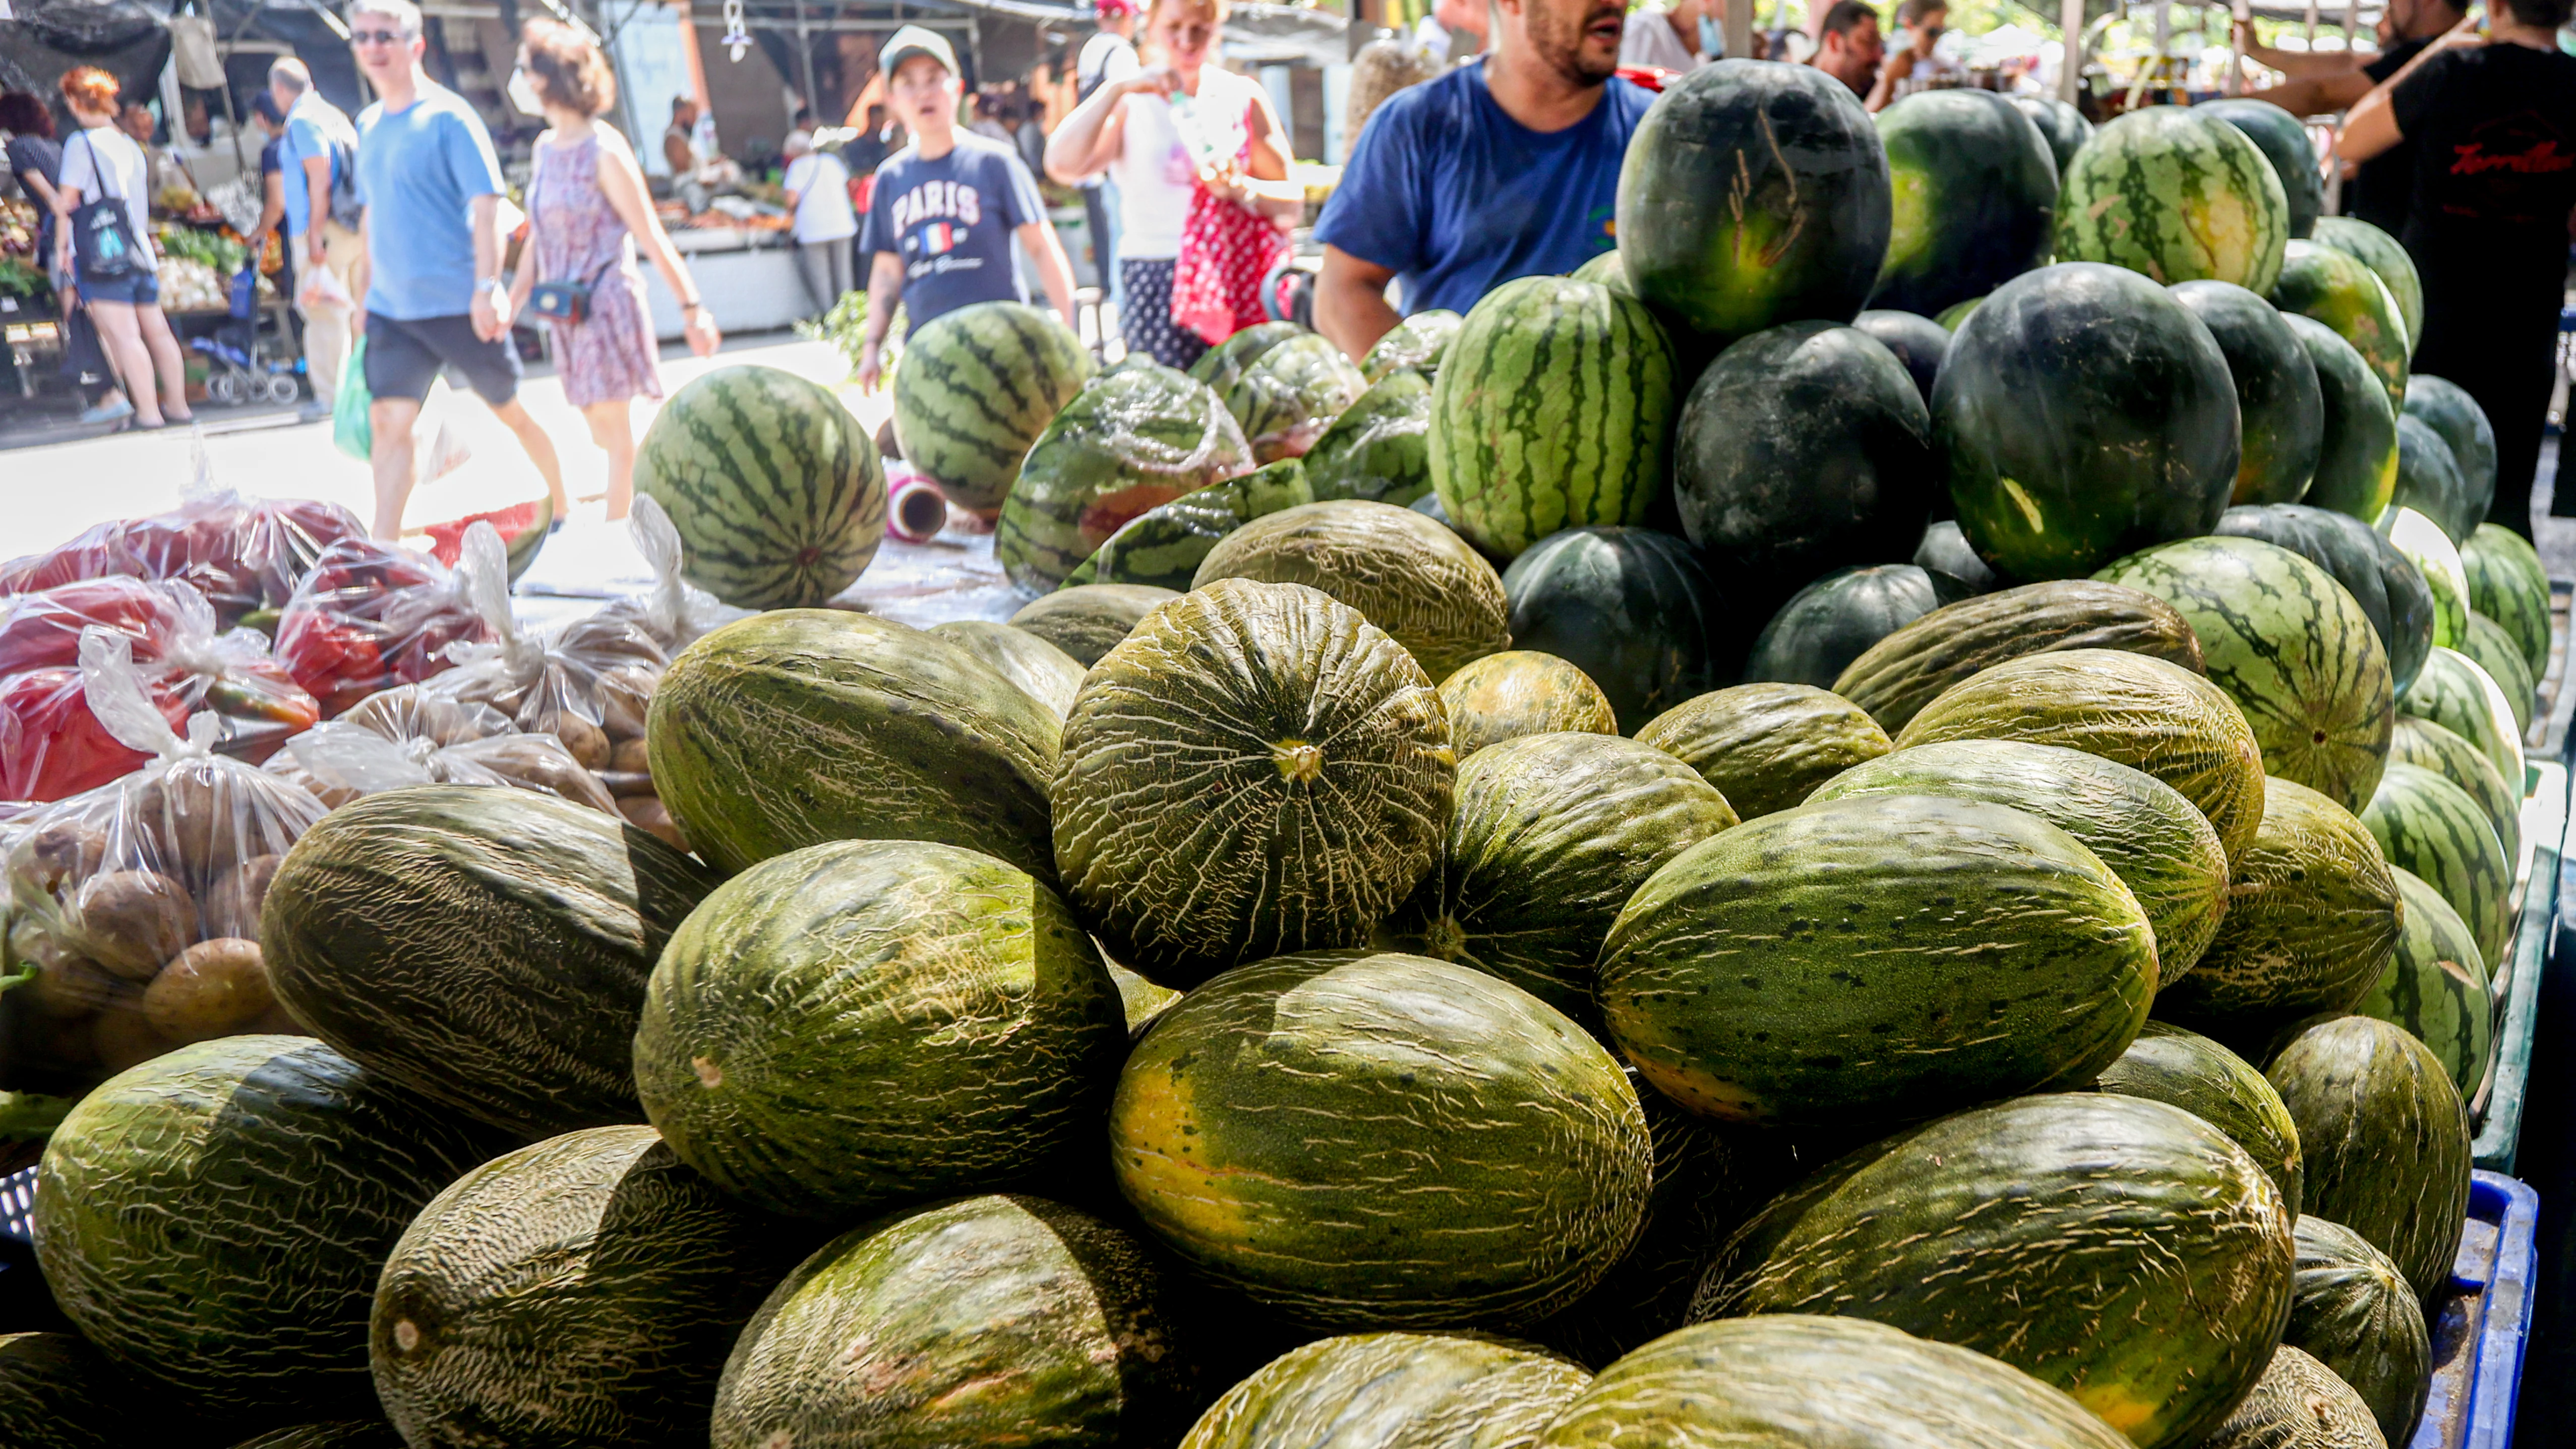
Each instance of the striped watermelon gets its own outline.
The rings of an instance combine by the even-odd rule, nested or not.
[[[2498,836],[2508,858],[2519,860],[2521,790],[2508,786],[2492,760],[2464,737],[2438,723],[2401,712],[2393,731],[2389,758],[2392,763],[2406,763],[2429,769],[2462,789],[2478,804]]]
[[[1050,315],[1024,303],[1003,301],[973,304],[939,316],[921,326],[906,343],[892,381],[893,424],[903,459],[937,482],[952,504],[987,514],[1003,502],[1031,444],[1098,368],[1079,338]]]
[[[2289,236],[2293,240],[2309,237],[2319,220],[2323,205],[2321,173],[2315,151],[2302,122],[2285,109],[2270,102],[2249,98],[2219,100],[2196,108],[2197,114],[2222,120],[2244,133],[2264,154],[2282,183],[2288,208]]]
[[[1000,512],[994,555],[1015,584],[1042,592],[1055,588],[1119,528],[1142,513],[1209,484],[1251,471],[1253,457],[1240,427],[1213,390],[1138,353],[1099,376],[1059,412],[1031,448]]]
[[[1400,368],[1418,371],[1427,379],[1436,376],[1447,349],[1463,322],[1459,314],[1445,309],[1427,309],[1405,318],[1376,342],[1361,361],[1362,372],[1373,385]]]
[[[1313,501],[1301,460],[1291,458],[1272,463],[1247,474],[1202,488],[1146,512],[1124,524],[1064,581],[1067,588],[1093,584],[1148,585],[1185,593],[1200,563],[1222,538],[1256,518]]]
[[[2235,127],[2193,109],[2159,106],[2127,113],[2101,126],[2065,171],[2056,216],[2055,253],[2061,260],[2103,262],[2128,267],[2164,284],[2212,278],[2268,293],[2279,273],[2290,224],[2289,202],[2274,168],[2257,146]]]
[[[2431,770],[2399,763],[2388,768],[2377,793],[2360,814],[2392,867],[2413,872],[2439,891],[2467,925],[2483,960],[2500,960],[2513,930],[2511,893],[2513,866],[2482,810],[2465,792]]]
[[[2449,1071],[2463,1098],[2473,1095],[2486,1070],[2493,1034],[2490,979],[2472,932],[2435,887],[2407,869],[2394,869],[2404,907],[2404,928],[2387,970],[2353,1010],[2404,1028],[2425,1044]]]
[[[2466,656],[2453,649],[2437,646],[2400,706],[2403,713],[2431,721],[2461,736],[2488,758],[2505,784],[2519,792],[2524,784],[2524,759],[2520,737],[2515,733],[2511,706],[2494,680]]]
[[[1366,377],[1328,340],[1316,334],[1302,332],[1262,351],[1230,386],[1219,391],[1226,406],[1240,424],[1258,462],[1267,463],[1302,455],[1315,445],[1332,421],[1368,389]]]
[[[2547,575],[2531,542],[2501,525],[2481,523],[2458,549],[2471,609],[2496,621],[2514,638],[2535,680],[2546,675],[2551,641],[2551,593]]]
[[[2466,390],[2442,377],[2411,373],[2407,380],[2403,407],[2404,415],[2417,418],[2438,433],[2449,446],[2464,483],[2472,528],[2484,521],[2493,501],[2497,473],[2495,433],[2482,407]]]
[[[1960,88],[1919,92],[1878,113],[1877,126],[1887,154],[1893,204],[1890,243],[1869,304],[1930,316],[1957,302],[1985,294],[2012,277],[2047,262],[2058,186],[2056,162],[2036,122],[1993,91]]]
[[[2483,516],[2483,509],[2472,515],[2466,486],[2448,442],[2421,418],[2401,413],[2395,418],[2399,449],[2398,482],[2391,507],[2410,508],[2433,520],[2455,546]]]
[[[1594,283],[1531,276],[1504,284],[1477,302],[1451,345],[1432,393],[1430,477],[1448,518],[1471,543],[1505,561],[1559,529],[1597,525],[1641,525],[1666,482],[1672,422],[1677,406],[1673,347],[1645,305]]]
[[[2375,523],[2384,513],[2396,487],[2398,460],[2395,420],[2383,386],[2360,353],[2331,328],[2306,316],[2284,313],[2284,320],[2305,348],[2316,373],[2323,405],[2322,449],[2308,490],[2301,502]]]
[[[715,368],[684,385],[663,407],[640,442],[634,465],[635,492],[659,502],[682,540],[682,577],[733,606],[757,609],[814,606],[847,588],[870,563],[885,535],[886,493],[884,467],[868,434],[829,390],[779,368],[750,364]]]
[[[1187,374],[1191,379],[1207,384],[1222,395],[1268,350],[1307,333],[1307,329],[1293,322],[1272,321],[1240,329],[1220,343],[1210,348],[1188,367]]]
[[[2517,643],[2501,625],[2484,615],[2472,612],[2467,617],[2467,631],[2459,650],[2486,671],[2503,692],[2512,711],[2518,734],[2528,734],[2537,701],[2537,689]]]
[[[2349,254],[2315,242],[2289,242],[2275,285],[2263,289],[2282,310],[2307,316],[2330,327],[2354,346],[2386,389],[2392,415],[2403,407],[2410,339],[2396,303],[2387,286],[2370,267]]]
[[[2122,559],[2096,575],[2097,580],[2125,585],[2163,598],[2185,616],[2200,642],[2208,677],[2236,702],[2252,725],[2269,775],[2310,786],[2350,809],[2359,809],[2377,786],[2394,718],[2393,690],[2384,648],[2361,606],[2325,570],[2288,549],[2250,538],[2212,537],[2173,543]]]
[[[2437,522],[2413,509],[2398,507],[2382,517],[2391,543],[2414,565],[2426,584],[2433,602],[2433,645],[2456,649],[2465,637],[2469,612],[2467,583],[2460,556]]]
[[[2317,244],[2339,250],[2364,262],[2385,283],[2398,307],[2409,338],[2421,342],[2423,313],[2422,284],[2412,258],[2395,236],[2369,222],[2355,217],[2320,217],[2311,238]]]
[[[1409,505],[1431,491],[1429,449],[1432,385],[1424,373],[1398,368],[1373,384],[1336,417],[1303,457],[1305,476],[1314,500],[1355,499]]]
[[[2232,283],[2203,280],[2177,284],[2171,290],[2175,298],[2208,327],[2226,359],[2239,404],[2242,447],[2231,503],[2238,505],[2296,504],[2307,492],[2323,447],[2324,405],[2313,363],[2278,311],[2261,297]]]
[[[1616,249],[1597,254],[1569,274],[1573,279],[1600,283],[1626,295],[1635,295],[1627,282],[1624,267]]]

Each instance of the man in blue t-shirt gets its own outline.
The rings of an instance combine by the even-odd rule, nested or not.
[[[354,279],[364,249],[355,230],[333,218],[332,198],[344,167],[353,166],[356,135],[351,119],[319,95],[303,62],[284,56],[270,66],[267,94],[284,115],[278,145],[284,204],[282,226],[300,283],[295,301],[301,317],[308,376],[315,396],[307,412],[317,419],[330,413],[352,339],[350,325],[355,300]],[[327,285],[317,279],[320,272],[330,275]]]
[[[1401,319],[1384,294],[1389,280],[1398,280],[1407,312],[1438,308],[1464,312],[1493,287],[1518,277],[1569,272],[1612,246],[1616,183],[1627,142],[1654,96],[1615,75],[1624,19],[1623,0],[1492,0],[1492,56],[1393,95],[1370,116],[1316,231],[1326,253],[1314,300],[1317,328],[1355,359]]]
[[[1073,320],[1071,269],[1026,165],[1011,146],[956,129],[962,86],[954,53],[946,39],[925,27],[905,26],[890,36],[883,54],[888,98],[914,140],[877,169],[859,250],[870,263],[864,346],[857,381],[863,390],[873,390],[881,377],[881,347],[898,300],[907,311],[908,335],[933,318],[977,302],[1028,300],[1011,253],[1014,236],[1027,251],[1050,302],[1069,327]]]

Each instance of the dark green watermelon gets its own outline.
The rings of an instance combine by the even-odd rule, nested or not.
[[[1938,477],[1929,445],[1929,417],[1908,371],[1885,346],[1856,328],[1809,320],[1768,329],[1733,344],[1700,376],[1681,412],[1675,447],[1674,493],[1683,529],[1695,544],[1724,559],[1746,595],[1776,599],[1825,570],[1903,556],[1928,519]]]
[[[1372,385],[1343,411],[1303,457],[1304,474],[1313,502],[1350,498],[1406,505],[1431,494],[1428,439],[1431,385],[1420,372],[1398,368]]]
[[[2323,408],[2322,447],[2305,502],[2374,523],[2385,510],[2396,487],[2399,458],[2394,417],[2385,388],[2362,355],[2334,329],[2303,315],[2284,313],[2284,319],[2306,349],[2316,370]]]
[[[1878,113],[1877,122],[1890,173],[1892,204],[1891,238],[1870,304],[1930,315],[1977,295],[2048,261],[2058,189],[2057,163],[2039,126],[2003,96],[1986,90],[1961,88],[1920,91]]]
[[[2431,519],[2456,547],[2484,517],[2483,510],[2472,516],[2467,486],[2447,440],[2426,422],[2410,413],[2395,417],[2398,458],[2397,484],[2389,507],[2411,508]]]
[[[1891,233],[1891,191],[1886,153],[1868,114],[1849,87],[1815,69],[1728,58],[1668,83],[1629,141],[1619,178],[1615,222],[1622,267],[1630,287],[1668,322],[1712,351],[1761,330],[1796,319],[1848,320],[1860,310],[1877,281]]]
[[[2004,586],[2003,582],[1968,544],[1956,519],[1942,519],[1928,525],[1912,557],[1915,565],[1936,576],[1956,580],[1969,595],[1988,593]]]
[[[1944,360],[1933,403],[1934,447],[1947,461],[1950,494],[1965,536],[1987,563],[2009,579],[2036,580],[2087,575],[2113,559],[2157,543],[2208,533],[2225,510],[2236,478],[2241,443],[2235,393],[2225,358],[2207,328],[2160,286],[2124,267],[2075,262],[2028,273],[1999,288],[1960,327]]]
[[[2283,1341],[2312,1355],[2345,1381],[2370,1407],[2389,1445],[2407,1445],[2426,1401],[2431,1371],[2431,1346],[2422,1305],[2394,1263],[2364,1237],[2340,1223],[2303,1215],[2295,1223],[2296,1260],[2291,1317]]]
[[[2011,102],[2032,119],[2048,142],[2061,177],[2070,161],[2093,133],[2093,125],[2073,103],[2047,96],[2014,96]]]
[[[2461,387],[2442,377],[2414,373],[2408,377],[2402,412],[2421,419],[2448,442],[2459,471],[2473,522],[2483,522],[2492,503],[2496,482],[2496,444],[2493,428],[2482,407]]]
[[[1680,537],[1643,527],[1591,527],[1565,530],[1542,539],[1517,558],[1502,575],[1514,647],[1552,654],[1578,665],[1608,696],[1623,732],[1632,732],[1656,715],[1733,677],[1742,647],[1740,637],[1721,632],[1722,600],[1696,551]]]
[[[2423,666],[2432,646],[2433,598],[2422,574],[2389,540],[2349,514],[2297,504],[2229,508],[2215,531],[2221,535],[2260,539],[2299,554],[2325,569],[2363,607],[2384,645],[2395,691],[2401,696]]]
[[[1906,368],[1928,410],[1939,366],[1950,339],[1950,332],[1925,314],[1874,308],[1860,313],[1851,324],[1888,348]]]
[[[2266,1072],[2296,1121],[2308,1161],[2306,1208],[2315,1215],[2344,1224],[2389,1256],[2421,1299],[2446,1285],[2464,1227],[2472,1164],[2467,1111],[2446,1070],[2429,1049],[2400,1027],[2369,1017],[2342,1015],[2302,1031],[2274,1058]]]
[[[1802,589],[1776,612],[1756,640],[1741,676],[1748,682],[1778,681],[1830,688],[1847,666],[1879,641],[1944,604],[1930,574],[1912,564],[1839,569]]]
[[[2172,295],[2209,328],[2226,360],[2237,395],[2243,444],[2231,502],[2238,505],[2295,503],[2306,493],[2323,447],[2324,406],[2313,363],[2276,308],[2257,295],[2231,283],[2205,280],[2176,284]]]
[[[2229,98],[2196,106],[2197,113],[2224,120],[2245,134],[2268,159],[2281,183],[2288,203],[2289,238],[2309,238],[2323,209],[2322,172],[2304,124],[2287,110],[2270,102],[2249,98]]]

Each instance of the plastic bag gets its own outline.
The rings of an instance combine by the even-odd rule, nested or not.
[[[266,767],[269,772],[302,786],[331,808],[379,791],[429,783],[508,786],[545,792],[613,814],[617,805],[599,778],[584,767],[551,735],[524,733],[494,707],[441,697],[420,686],[402,686],[369,697],[346,715],[294,738]]]
[[[450,571],[423,554],[371,540],[352,538],[328,549],[281,613],[276,634],[276,658],[297,683],[318,700],[323,718],[337,718],[372,693],[402,684],[419,683],[450,668],[450,645],[489,640],[491,634],[466,595],[466,570]]]
[[[634,547],[653,572],[655,583],[645,594],[611,603],[600,612],[633,622],[669,655],[674,655],[707,633],[755,612],[726,604],[682,579],[682,546],[676,528],[658,501],[641,493],[634,499],[627,527]]]
[[[619,745],[627,746],[624,758],[641,770],[645,712],[669,656],[638,622],[606,609],[548,633],[523,631],[511,611],[505,550],[496,531],[480,522],[467,531],[460,573],[491,642],[458,645],[448,651],[461,667],[435,680],[430,692],[441,697],[494,706],[525,732],[555,735],[586,769],[603,772],[619,768]]]
[[[353,344],[342,372],[333,403],[333,442],[342,453],[360,461],[369,461],[372,451],[371,394],[365,381],[365,339],[362,334]]]
[[[26,823],[8,854],[8,966],[26,977],[0,996],[7,1031],[0,1041],[0,1084],[19,1091],[74,1089],[185,1043],[253,1031],[298,1030],[275,1005],[257,944],[259,907],[281,856],[326,810],[310,793],[212,750],[219,726],[209,713],[189,716],[183,739],[153,697],[123,635],[95,628],[83,634],[81,667],[91,711],[110,736],[149,761],[141,770],[51,807]]]

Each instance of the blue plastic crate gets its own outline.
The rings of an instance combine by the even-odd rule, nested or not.
[[[2483,1169],[2474,1173],[2467,1224],[2451,1276],[2450,1293],[2433,1307],[2432,1335],[2434,1371],[2426,1408],[2408,1449],[2509,1449],[2537,1282],[2537,1194],[2524,1183]]]

